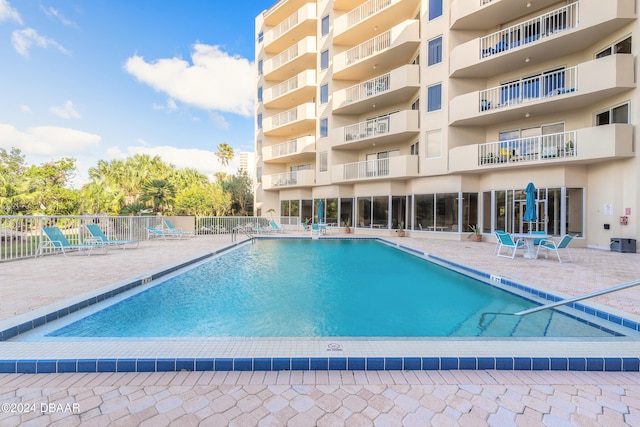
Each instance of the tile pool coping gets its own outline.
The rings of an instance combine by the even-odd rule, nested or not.
[[[107,372],[158,372],[188,370],[382,370],[417,369],[421,370],[482,369],[511,370],[640,371],[639,343],[635,341],[610,341],[599,339],[595,342],[588,338],[565,341],[543,339],[544,343],[558,348],[540,353],[540,339],[512,339],[506,340],[474,339],[354,339],[339,337],[323,337],[316,339],[195,339],[134,341],[128,340],[121,341],[128,347],[137,348],[135,357],[114,357],[113,351],[108,351],[114,343],[104,340],[90,341],[100,354],[109,357],[98,357],[79,350],[80,345],[87,347],[87,341],[75,341],[70,345],[54,342],[6,342],[15,336],[188,266],[248,242],[243,240],[184,263],[119,284],[109,290],[71,304],[4,329],[0,331],[0,373]],[[499,277],[399,244],[375,237],[336,237],[324,236],[319,239],[362,240],[375,240],[475,278],[482,278],[488,284],[497,284],[552,302],[564,299],[555,295]],[[574,302],[569,307],[629,330],[639,331],[639,323],[624,317]],[[275,236],[256,236],[257,239],[313,239],[311,237]],[[252,355],[261,352],[260,357],[232,357],[242,353],[242,347]],[[279,341],[288,344],[289,350],[284,352],[276,348]],[[519,351],[513,351],[513,342],[519,342]],[[185,345],[200,350],[184,350]],[[51,357],[41,358],[37,356],[48,353]],[[158,347],[167,347],[166,351],[158,351]],[[225,357],[210,357],[213,353]],[[241,348],[236,351],[227,347]],[[195,355],[203,357],[182,357]],[[262,350],[252,351],[261,346]]]

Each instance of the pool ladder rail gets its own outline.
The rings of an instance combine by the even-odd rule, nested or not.
[[[635,286],[640,285],[640,280],[636,280],[634,281],[601,290],[580,296],[555,302],[514,313],[514,315],[518,316],[522,316],[560,306],[606,294],[630,288]]]
[[[246,227],[242,226],[235,226],[237,227],[233,227],[231,235],[232,235],[232,242],[236,242],[238,233],[241,233],[248,237],[252,244],[255,243],[255,236],[248,231]]]

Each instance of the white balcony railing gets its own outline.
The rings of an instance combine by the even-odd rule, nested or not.
[[[526,162],[560,158],[569,158],[577,156],[579,144],[578,144],[576,131],[568,131],[559,133],[522,138],[505,141],[492,142],[478,145],[478,165],[489,165],[499,163]]]
[[[346,89],[346,98],[351,102],[355,102],[388,90],[390,87],[390,73],[386,74],[364,82],[353,86]]]
[[[391,4],[392,0],[369,0],[347,14],[347,26],[350,27],[357,24],[372,15]]]
[[[578,23],[578,1],[555,10],[518,24],[509,27],[481,38],[480,43],[480,57],[486,57],[515,48],[519,46],[535,42],[541,38],[557,33],[569,30],[576,27]]]
[[[390,116],[385,116],[350,125],[344,128],[344,141],[354,141],[378,135],[389,133],[390,129]]]
[[[578,73],[578,66],[542,74],[536,76],[515,81],[481,91],[479,93],[479,107],[480,111],[486,111],[513,105],[528,101],[558,96],[577,91]]]
[[[385,177],[389,176],[390,170],[390,158],[383,158],[385,159],[380,159],[365,161],[343,164],[343,180],[354,180],[366,178],[370,178]]]
[[[390,47],[392,35],[391,31],[388,31],[367,41],[351,49],[346,52],[345,65],[348,66],[374,55]]]
[[[296,121],[298,118],[298,108],[294,108],[281,113],[280,113],[271,117],[271,124],[272,128],[278,127]]]
[[[313,185],[313,178],[315,175],[313,170],[300,170],[298,171],[293,171],[282,173],[269,175],[263,178],[263,183],[266,179],[265,188],[275,188],[306,185]]]
[[[285,20],[273,29],[273,40],[279,37],[293,27],[298,24],[299,20],[299,10],[294,13]]]
[[[271,69],[275,69],[297,57],[299,54],[298,44],[295,44],[286,50],[276,56],[271,60],[272,64]]]
[[[276,98],[294,90],[298,88],[299,80],[298,75],[297,75],[271,88],[271,92],[272,98]]]

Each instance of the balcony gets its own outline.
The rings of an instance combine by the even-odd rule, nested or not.
[[[409,20],[395,26],[391,29],[365,42],[334,56],[334,70],[333,79],[362,80],[372,75],[372,71],[382,73],[408,63],[416,53],[420,43],[419,32],[419,20]]]
[[[306,70],[283,82],[265,90],[263,96],[263,103],[266,108],[276,108],[281,109],[289,107],[295,99],[299,102],[312,101],[316,94],[316,74],[315,70]]]
[[[611,124],[603,126],[591,127],[560,133],[506,141],[501,141],[457,147],[450,150],[450,172],[476,172],[488,169],[524,167],[545,165],[569,162],[584,163],[591,163],[631,157],[635,155],[633,151],[633,124]]]
[[[292,161],[294,157],[298,160],[308,157],[311,159],[315,157],[315,138],[312,136],[305,136],[271,146],[263,147],[262,152],[263,161],[266,163],[288,163]]]
[[[582,63],[577,66],[511,82],[494,88],[472,92],[455,97],[450,103],[450,125],[483,126],[520,119],[526,115],[535,116],[560,113],[586,106],[636,87],[634,79],[634,56],[627,54],[618,54]]]
[[[280,52],[292,44],[292,41],[298,42],[306,36],[315,34],[317,26],[316,3],[307,3],[283,21],[273,28],[267,31],[264,35],[264,48],[266,53],[275,53]]]
[[[335,129],[332,135],[332,145],[334,149],[356,150],[376,144],[381,145],[392,143],[396,143],[400,141],[418,136],[419,132],[419,115],[417,110],[405,110],[399,112]]]
[[[406,65],[382,75],[350,87],[334,92],[333,97],[333,114],[362,114],[366,112],[370,112],[373,104],[378,108],[383,108],[406,101],[415,95],[420,86],[419,65]]]
[[[315,183],[315,170],[298,170],[300,171],[295,171],[275,174],[263,176],[263,190],[274,190],[283,188],[304,187],[313,186]]]
[[[388,158],[342,164],[333,167],[331,173],[332,182],[336,183],[343,182],[365,181],[399,179],[404,179],[414,177],[418,175],[418,156],[412,155],[406,156],[397,156]]]
[[[289,16],[309,2],[309,0],[288,0],[284,1],[278,1],[270,8],[263,13],[265,25],[272,27],[277,25],[287,18]]]
[[[601,0],[596,2],[583,0],[541,15],[484,37],[471,40],[455,47],[450,56],[450,77],[484,78],[505,73],[523,67],[526,58],[542,58],[549,60],[564,57],[575,52],[581,51],[598,42],[606,35],[615,31],[637,18],[634,9],[634,0]]]
[[[304,70],[316,68],[317,49],[316,44],[316,37],[308,36],[281,53],[265,61],[263,69],[265,80],[272,81],[283,81],[290,78]]]
[[[451,5],[451,24],[450,28],[453,30],[486,30],[500,26],[502,23],[513,21],[515,18],[533,13],[537,10],[545,9],[559,2],[556,0],[542,0],[515,2],[511,0],[454,0]],[[527,2],[531,6],[527,7]]]
[[[290,135],[307,131],[312,131],[315,127],[316,120],[315,103],[306,103],[273,116],[264,118],[263,123],[263,134],[269,136],[281,136]]]
[[[419,4],[418,0],[369,0],[350,11],[336,18],[334,22],[333,37],[333,45],[352,45],[360,43],[373,37],[381,31],[389,29],[392,24],[402,22],[408,19],[414,18]]]
[[[333,9],[336,10],[351,10],[355,8],[360,4],[362,4],[363,0],[333,0]]]

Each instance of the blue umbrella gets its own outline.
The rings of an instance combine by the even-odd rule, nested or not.
[[[525,190],[526,196],[526,206],[524,215],[523,219],[530,222],[537,221],[536,208],[535,197],[536,199],[536,189],[533,183],[531,181],[527,186]]]
[[[318,221],[321,222],[322,222],[323,214],[323,201],[321,200],[319,200],[318,205]]]

